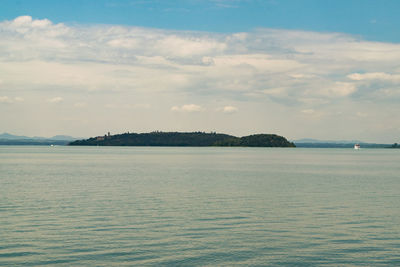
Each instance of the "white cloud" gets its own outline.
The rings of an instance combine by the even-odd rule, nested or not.
[[[342,97],[347,96],[355,92],[357,89],[355,85],[351,83],[341,82],[335,82],[335,84],[330,88],[327,91],[328,94],[334,96]]]
[[[345,34],[263,29],[245,33],[222,34],[170,31],[133,27],[111,26],[67,26],[63,24],[54,24],[46,19],[33,19],[29,16],[22,16],[14,20],[0,23],[0,29],[3,35],[0,44],[2,48],[0,67],[5,72],[4,81],[21,87],[29,86],[70,88],[70,90],[101,91],[159,91],[163,92],[182,91],[211,91],[215,94],[225,95],[233,92],[239,97],[263,95],[279,102],[303,98],[347,98],[358,89],[347,80],[357,81],[375,78],[398,81],[398,75],[374,71],[393,69],[400,59],[400,45],[364,41]],[[16,78],[22,70],[26,75],[24,79]],[[366,73],[360,74],[351,70],[365,69]]]
[[[197,112],[205,110],[200,106],[195,104],[184,104],[186,105],[178,106],[173,106],[171,109],[171,111],[184,112]]]
[[[224,113],[225,113],[229,114],[234,113],[238,111],[238,108],[234,106],[225,106],[216,110],[221,111]]]
[[[11,99],[7,96],[0,96],[0,103],[12,103],[13,102],[12,99]]]
[[[155,48],[163,54],[171,56],[183,57],[213,54],[223,52],[226,48],[226,44],[213,39],[197,37],[189,37],[173,35],[167,35],[162,38],[155,44]]]
[[[49,19],[44,19],[42,20],[34,20],[32,23],[32,27],[36,27],[41,28],[46,27],[52,24],[51,21],[47,20]]]
[[[11,22],[11,25],[17,28],[20,27],[35,27],[39,28],[46,27],[52,24],[48,19],[44,19],[40,20],[40,19],[33,20],[31,16],[22,16],[18,17]]]
[[[108,42],[106,43],[110,46],[116,48],[123,48],[130,49],[135,48],[139,45],[138,41],[132,38],[127,39],[129,38],[124,39],[120,38],[122,39],[117,39],[111,40]]]
[[[301,115],[308,120],[314,121],[317,120],[317,121],[322,119],[326,119],[328,114],[327,113],[320,110],[316,110],[313,108],[309,108],[301,110]]]
[[[359,117],[363,118],[368,117],[368,114],[363,112],[358,112],[357,111],[356,116]]]
[[[287,95],[287,88],[282,87],[280,88],[270,88],[262,90],[262,93],[266,95],[275,96],[283,96]]]
[[[309,79],[314,77],[314,75],[310,74],[294,73],[293,74],[289,74],[289,77],[291,77],[295,79]]]
[[[20,97],[16,97],[12,98],[7,96],[0,96],[0,103],[10,103],[8,104],[12,103],[23,102],[24,100],[24,99]]]
[[[55,98],[51,98],[47,99],[47,102],[52,103],[59,103],[63,101],[63,98],[61,97],[53,97]]]
[[[357,73],[349,74],[347,77],[352,80],[357,81],[361,81],[368,80],[366,81],[377,80],[394,82],[400,82],[400,74],[390,74],[382,72],[375,72],[371,73],[362,73],[364,74]]]
[[[315,112],[315,110],[313,109],[307,109],[300,111],[305,114],[314,114]]]

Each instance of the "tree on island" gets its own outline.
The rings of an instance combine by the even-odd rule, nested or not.
[[[289,142],[286,138],[273,134],[256,134],[239,138],[231,135],[213,132],[209,133],[201,132],[165,132],[155,131],[157,132],[143,133],[128,133],[94,137],[84,140],[78,140],[70,143],[69,145],[94,146],[166,146],[230,146],[253,147],[296,147],[293,143]]]

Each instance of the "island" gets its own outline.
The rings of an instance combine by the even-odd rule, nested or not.
[[[83,140],[78,140],[68,143],[72,146],[196,146],[201,147],[210,146],[233,147],[295,147],[294,143],[290,142],[284,137],[274,134],[257,134],[241,137],[237,137],[226,134],[213,132],[209,133],[201,132],[166,132],[154,131],[156,132],[144,133],[127,133],[112,135],[108,134],[103,136],[98,136]]]

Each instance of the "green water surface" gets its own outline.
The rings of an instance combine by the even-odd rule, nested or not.
[[[321,149],[277,148],[92,147],[57,147],[1,146],[0,151],[0,266],[259,266],[400,266],[400,150],[380,149]]]

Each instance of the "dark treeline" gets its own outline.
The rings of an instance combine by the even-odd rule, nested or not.
[[[78,140],[70,143],[69,145],[91,146],[95,145],[104,146],[232,146],[255,147],[292,147],[296,146],[285,138],[274,134],[258,134],[242,137],[241,138],[230,135],[218,133],[190,132],[152,132],[150,133],[128,133],[113,135],[108,135],[95,137],[84,140]]]

